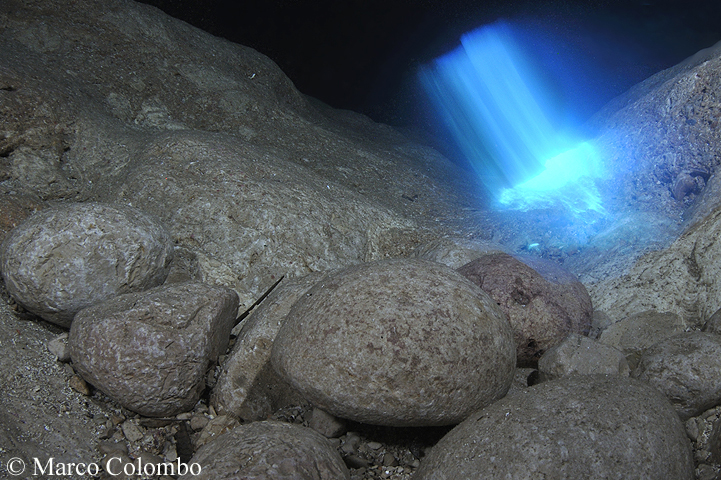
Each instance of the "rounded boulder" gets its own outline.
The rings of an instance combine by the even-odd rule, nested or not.
[[[146,214],[134,208],[94,203],[77,203],[45,209],[31,216],[9,234],[0,249],[0,268],[9,293],[24,308],[48,321],[68,328],[75,314],[82,309],[119,294],[145,290],[162,284],[168,274],[173,252],[172,237],[162,226]]]
[[[679,417],[664,396],[644,382],[615,375],[577,375],[539,384],[522,393],[509,396],[470,416],[441,439],[424,458],[414,476],[414,480],[501,479],[530,480],[544,478],[560,480],[593,479],[657,479],[690,480],[695,478],[691,445]]]
[[[648,382],[666,395],[676,409],[680,417],[685,420],[698,415],[709,409],[721,404],[721,335],[705,332],[686,332],[674,335],[659,342],[645,350],[636,369],[632,372],[632,376]]]
[[[293,305],[275,340],[271,357],[274,369],[315,406],[336,416],[370,424],[393,426],[426,426],[458,423],[474,411],[504,396],[513,378],[515,367],[515,343],[507,318],[492,299],[469,281],[449,267],[425,260],[395,259],[357,265],[329,274],[310,289]]]
[[[237,293],[230,289],[198,283],[184,283],[159,287],[143,292],[121,295],[80,311],[71,325],[68,341],[74,368],[84,379],[128,409],[146,416],[169,416],[193,409],[205,387],[206,372],[226,350],[235,321],[239,302]]]
[[[555,264],[535,257],[526,257],[523,262],[505,253],[496,253],[482,256],[457,270],[490,295],[507,315],[514,331],[517,348],[518,365],[535,367],[542,354],[550,348],[558,344],[571,333],[587,335],[590,329],[593,311],[590,296],[585,288],[574,275]]]
[[[262,421],[239,426],[230,431],[219,436],[199,449],[188,463],[198,465],[198,475],[188,473],[179,477],[183,480],[326,480],[346,480],[350,478],[349,472],[340,455],[325,437],[309,428],[275,421]]]

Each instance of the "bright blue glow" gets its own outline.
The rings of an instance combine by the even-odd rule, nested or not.
[[[521,50],[511,27],[503,22],[472,31],[463,36],[459,47],[438,59],[420,72],[423,85],[462,152],[471,163],[488,190],[493,194],[500,208],[523,210],[562,207],[576,214],[590,211],[605,214],[594,179],[604,176],[602,162],[591,144],[573,138],[564,131],[565,126],[553,123],[558,116],[553,109],[554,99]]]
[[[592,146],[588,143],[584,142],[575,147],[547,160],[543,171],[534,177],[511,188],[502,189],[498,197],[499,203],[508,208],[526,211],[531,209],[550,208],[558,205],[562,205],[577,213],[592,210],[600,214],[605,213],[598,190],[593,180],[604,175],[600,159]]]

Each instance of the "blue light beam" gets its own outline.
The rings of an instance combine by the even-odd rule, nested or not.
[[[603,214],[600,196],[592,179],[603,176],[602,162],[590,144],[572,140],[553,124],[548,113],[553,100],[523,55],[508,24],[500,22],[473,31],[461,37],[461,46],[441,57],[420,71],[421,81],[461,151],[471,163],[486,187],[495,196],[500,208],[523,210],[564,206],[576,213],[592,210]]]

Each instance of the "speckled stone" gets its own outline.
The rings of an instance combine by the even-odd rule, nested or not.
[[[187,474],[179,477],[184,480],[345,480],[350,478],[349,472],[342,459],[325,437],[311,429],[282,422],[264,421],[242,425],[216,438],[199,449],[188,463],[199,463],[202,472],[198,475]]]
[[[144,292],[121,295],[80,311],[73,322],[69,336],[69,345],[74,366],[84,379],[130,410],[146,416],[170,416],[192,409],[204,389],[207,369],[226,350],[238,307],[238,296],[233,290],[196,283],[188,283],[159,287]]]
[[[457,270],[490,295],[508,317],[514,332],[517,349],[518,366],[534,366],[545,351],[561,342],[571,332],[585,335],[589,333],[593,310],[591,300],[585,288],[574,275],[555,264],[533,257],[526,257],[522,261],[504,253],[496,253],[482,256]]]
[[[491,298],[454,270],[438,263],[412,259],[396,259],[357,265],[326,276],[294,304],[276,338],[272,353],[272,363],[277,372],[297,389],[311,403],[335,416],[371,424],[395,426],[445,425],[459,422],[472,412],[504,396],[512,380],[515,367],[515,345],[507,318]]]
[[[168,274],[173,253],[172,237],[162,226],[146,214],[134,208],[96,203],[76,203],[45,209],[31,216],[9,234],[0,248],[0,268],[9,293],[24,308],[50,322],[69,328],[75,314],[84,308],[120,294],[145,290],[162,284]]]
[[[522,393],[507,397],[470,416],[440,440],[422,460],[413,479],[418,480],[500,479],[533,480],[544,478],[557,480],[602,479],[624,480],[632,478],[690,480],[694,478],[694,465],[690,443],[679,417],[664,396],[644,382],[612,375],[577,375],[539,384]]]
[[[721,404],[721,335],[705,332],[684,332],[670,337],[655,344],[644,352],[637,367],[632,373],[634,377],[648,382],[666,395],[674,406],[681,418],[685,420],[698,415],[711,408]]]

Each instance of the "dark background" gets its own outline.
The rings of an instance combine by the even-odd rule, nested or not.
[[[523,24],[555,39],[568,58],[581,62],[572,101],[577,105],[575,115],[582,121],[609,100],[645,78],[721,40],[721,0],[576,1],[428,0],[141,0],[215,35],[253,48],[273,59],[302,92],[335,107],[362,112],[377,121],[399,126],[420,125],[427,121],[424,99],[415,82],[415,73],[420,66],[455,47],[461,34],[479,26],[503,19]]]

